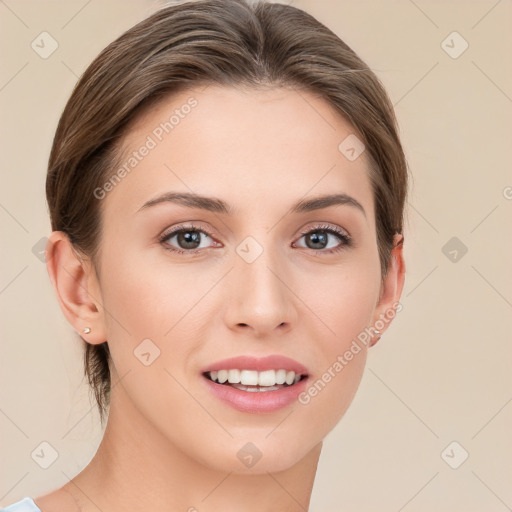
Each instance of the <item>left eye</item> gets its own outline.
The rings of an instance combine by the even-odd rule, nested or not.
[[[342,231],[325,226],[321,226],[302,233],[302,238],[306,238],[306,246],[300,246],[315,250],[319,249],[327,253],[336,252],[343,249],[345,247],[350,247],[352,243],[350,237]],[[329,237],[335,241],[329,245]]]

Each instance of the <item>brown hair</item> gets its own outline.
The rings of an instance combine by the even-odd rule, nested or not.
[[[108,180],[119,160],[118,147],[127,128],[146,108],[168,95],[199,84],[215,84],[229,86],[286,86],[310,92],[324,99],[351,123],[365,146],[375,206],[377,238],[382,276],[386,275],[395,233],[402,233],[408,178],[407,164],[400,141],[393,107],[380,81],[362,60],[334,33],[306,12],[288,5],[263,2],[250,4],[245,0],[197,0],[163,8],[131,28],[106,47],[89,66],[76,85],[59,121],[49,159],[46,189],[52,229],[66,232],[78,256],[89,258],[99,276],[99,251],[101,240],[101,204],[93,191]],[[85,344],[84,373],[95,396],[102,424],[110,401],[109,347],[107,341],[98,345]]]

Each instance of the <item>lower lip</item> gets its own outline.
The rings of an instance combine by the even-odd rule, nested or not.
[[[240,390],[231,386],[217,383],[212,381],[206,377],[202,376],[210,391],[225,403],[240,411],[253,414],[274,412],[288,406],[298,399],[298,395],[304,391],[308,377],[304,378],[295,384],[272,391],[261,391],[251,392]]]

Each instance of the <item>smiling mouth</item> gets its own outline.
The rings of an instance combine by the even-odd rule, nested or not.
[[[228,370],[208,371],[201,374],[206,378],[215,383],[236,388],[237,389],[250,392],[255,392],[276,391],[284,388],[293,386],[302,380],[307,378],[308,374],[297,374],[293,371],[288,371],[284,369],[262,371],[230,369]]]

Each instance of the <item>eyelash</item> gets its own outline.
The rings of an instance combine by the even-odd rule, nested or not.
[[[212,235],[207,231],[192,224],[180,226],[170,231],[166,232],[159,236],[159,241],[165,249],[178,254],[186,254],[190,257],[197,256],[203,249],[199,249],[185,250],[170,246],[165,241],[182,232],[194,231],[202,233],[213,239]],[[321,253],[332,254],[337,253],[345,249],[353,246],[352,238],[340,229],[329,225],[319,225],[301,233],[301,237],[318,231],[322,231],[334,235],[340,239],[341,241],[340,245],[335,248],[327,250],[318,250],[307,248],[305,248],[316,253]]]

